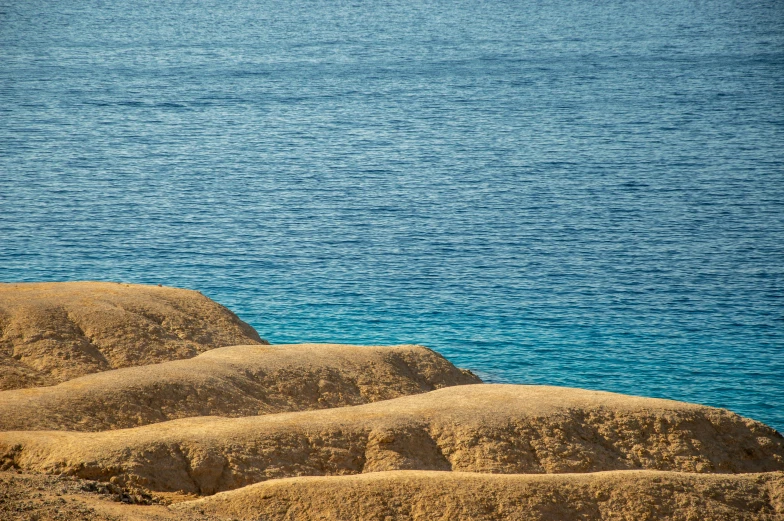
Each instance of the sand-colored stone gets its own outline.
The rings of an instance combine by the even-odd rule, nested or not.
[[[633,469],[650,469],[692,472],[763,472],[784,470],[784,438],[773,429],[725,410],[672,401],[556,387],[481,384],[450,387],[423,394],[352,407],[231,419],[212,417],[187,418],[130,429],[92,433],[37,431],[0,432],[0,463],[5,468],[17,468],[28,472],[59,473],[159,491],[174,491],[203,494],[234,489],[265,480],[306,475],[339,475],[392,470],[443,470],[496,473],[567,473]]]
[[[93,431],[132,427],[179,418],[212,415],[235,417],[356,405],[425,392],[453,385],[479,383],[479,379],[466,371],[461,371],[435,352],[420,346],[357,346],[326,344],[300,344],[296,345],[255,345],[224,347],[209,351],[190,359],[102,372],[81,377],[50,387],[0,391],[0,430],[68,430]]]
[[[533,475],[495,475],[451,472],[397,471],[338,477],[303,477],[269,481],[194,501],[173,505],[170,509],[185,514],[207,515],[244,521],[259,520],[313,521],[317,520],[410,521],[552,521],[591,520],[622,521],[667,520],[698,521],[781,520],[784,516],[784,473],[732,475],[702,475],[654,471],[618,471],[589,474]]]
[[[773,429],[725,410],[678,402],[546,386],[472,385],[477,379],[421,346],[369,347],[313,344],[269,346],[231,312],[196,292],[170,288],[104,283],[62,283],[54,284],[0,284],[0,390],[0,456],[0,520],[187,521],[353,519],[386,521],[407,520],[784,520],[784,438]]]
[[[120,501],[140,499],[117,488],[70,477],[31,475],[0,472],[0,519],[7,521],[53,520],[66,521],[304,521],[329,520],[396,521],[587,521],[681,520],[686,521],[779,521],[784,518],[784,474],[704,475],[651,471],[618,471],[589,474],[535,475],[497,475],[419,471],[395,471],[340,477],[304,477],[269,481],[194,501],[163,505],[124,504]]]
[[[213,516],[208,516],[186,512],[174,512],[163,505],[133,504],[138,500],[145,501],[149,496],[142,497],[109,484],[98,483],[69,477],[40,475],[18,474],[14,472],[0,472],[0,518],[4,521],[212,521],[220,518]]]
[[[61,283],[0,283],[0,390],[52,385],[87,374],[113,369],[190,358],[209,349],[223,346],[245,344],[265,344],[255,330],[227,309],[195,291],[166,287],[97,282],[65,282]]]

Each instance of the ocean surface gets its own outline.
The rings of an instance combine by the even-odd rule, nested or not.
[[[274,343],[313,341],[370,344],[421,343],[490,381],[571,386],[669,398],[725,407],[784,430],[784,2],[776,0],[656,1],[251,1],[235,0],[185,2],[0,0],[0,281],[110,280],[194,288],[227,306]]]

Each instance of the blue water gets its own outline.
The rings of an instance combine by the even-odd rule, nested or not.
[[[653,1],[260,1],[140,2],[123,0],[56,2],[0,0],[0,281],[109,279],[195,288],[231,308],[272,342],[423,343],[490,381],[564,385],[678,399],[726,407],[784,430],[784,3],[777,0]]]

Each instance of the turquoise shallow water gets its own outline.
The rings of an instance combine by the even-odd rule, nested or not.
[[[0,281],[99,279],[196,288],[231,308],[273,342],[423,343],[491,381],[566,385],[686,400],[729,408],[784,430],[784,41],[784,4],[776,1],[434,2],[395,0],[380,2],[257,1],[187,2],[97,1],[48,3],[0,1]]]

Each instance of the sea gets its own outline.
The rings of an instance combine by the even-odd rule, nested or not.
[[[425,344],[489,382],[568,386],[690,401],[729,409],[784,431],[784,2],[777,0],[384,0],[214,0],[186,1],[90,0],[0,0],[0,281],[99,280],[194,288],[230,308],[273,343]]]

